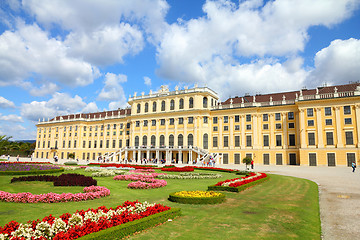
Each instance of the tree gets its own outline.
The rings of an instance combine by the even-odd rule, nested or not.
[[[1,135],[0,136],[0,153],[2,154],[7,153],[10,148],[11,141],[10,143],[9,139],[13,138],[11,136]]]
[[[252,159],[250,157],[246,157],[242,159],[244,160],[242,162],[246,164],[246,170],[248,170],[248,167],[247,166],[251,164]]]
[[[69,158],[74,159],[75,158],[75,154],[73,153],[69,153]]]

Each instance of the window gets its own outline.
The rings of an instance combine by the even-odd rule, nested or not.
[[[329,145],[334,145],[333,136],[333,132],[326,132],[326,144]]]
[[[223,145],[224,147],[228,147],[228,136],[224,136],[224,141]]]
[[[317,164],[316,153],[309,153],[309,166],[317,166]]]
[[[213,129],[213,131],[218,131],[218,127],[216,126],[214,126]]]
[[[180,134],[178,136],[178,146],[181,146],[182,148],[183,144],[183,136],[184,135]]]
[[[224,116],[224,123],[228,123],[228,116]]]
[[[263,121],[268,121],[268,114],[263,114]]]
[[[209,117],[205,116],[203,118],[203,123],[208,123],[208,118]]]
[[[276,146],[282,146],[282,135],[276,135]]]
[[[174,118],[172,118],[168,119],[170,120],[169,124],[172,125],[174,125]]]
[[[194,107],[193,103],[193,99],[191,96],[189,99],[189,108],[193,108]]]
[[[240,136],[235,136],[235,140],[234,138],[235,142],[234,140],[235,144],[235,147],[240,147]]]
[[[314,120],[308,120],[308,126],[314,126]]]
[[[122,148],[122,140],[120,138],[119,143],[119,148]]]
[[[240,116],[239,115],[235,115],[235,122],[240,122]]]
[[[123,127],[123,123],[120,124],[120,129],[124,128]],[[91,128],[90,126],[90,130],[91,132]]]
[[[193,136],[194,135],[190,134],[188,136],[188,146],[193,146]]]
[[[247,147],[251,147],[252,145],[252,139],[251,135],[247,135],[246,138],[246,145]]]
[[[165,125],[165,119],[161,119],[160,121],[160,125]]]
[[[193,117],[189,117],[188,120],[188,124],[193,124]]]
[[[184,109],[184,99],[181,98],[179,101],[179,109]]]
[[[295,124],[293,123],[289,123],[288,126],[289,129],[291,129],[295,128]]]
[[[165,107],[166,107],[165,101],[162,101],[161,104],[161,111],[165,111]],[[172,108],[171,110],[173,110]],[[173,100],[172,99],[172,101],[173,101]]]
[[[296,144],[295,138],[295,134],[289,134],[289,146],[295,146]]]
[[[263,146],[267,147],[268,145],[269,147],[269,135],[263,135]]]
[[[156,126],[156,120],[152,120],[152,126]]]
[[[344,114],[347,115],[351,114],[351,107],[349,106],[344,106]]]
[[[148,136],[144,135],[142,140],[142,144],[143,146],[147,146],[148,145],[147,142],[147,137]]]
[[[144,127],[147,127],[148,125],[148,120],[144,120],[144,124],[143,122]]]
[[[263,124],[263,130],[268,130],[268,124]]]
[[[313,115],[313,108],[308,108],[307,111],[307,115],[308,117],[312,117]]]
[[[86,148],[86,141],[83,141],[83,146],[81,147]]]
[[[228,131],[228,126],[224,126],[224,131]]]
[[[155,147],[156,145],[156,137],[157,136],[153,135],[151,137],[151,146]]]
[[[170,102],[170,110],[174,110],[175,108],[175,102],[176,101],[172,100]]]
[[[331,116],[332,114],[332,112],[331,107],[325,107],[325,116]]]
[[[251,130],[251,124],[247,124],[246,126],[246,130]]]
[[[178,119],[178,124],[183,124],[184,120],[185,119],[181,117],[181,118]]]
[[[204,149],[208,149],[208,134],[205,133],[203,136],[203,147]]]
[[[109,140],[106,140],[106,148],[109,148]]]
[[[294,120],[294,112],[288,112],[288,120]]]
[[[213,117],[213,124],[217,124],[218,122],[218,117]]]
[[[213,147],[218,147],[217,144],[217,137],[213,137]]]
[[[223,164],[228,164],[228,155],[229,154],[225,153],[223,155]]]
[[[276,121],[280,121],[281,120],[281,116],[280,113],[275,113],[275,119]]]
[[[135,147],[138,147],[139,145],[139,136],[136,136],[135,139]]]
[[[149,104],[147,103],[145,103],[145,110],[144,108],[145,112],[148,112]]]
[[[240,164],[241,163],[240,158],[240,154],[239,153],[235,153],[234,156],[234,164]]]
[[[246,116],[246,122],[251,122],[251,116],[252,115],[248,114]]]
[[[116,135],[116,131],[113,131],[113,135],[115,136]]]
[[[350,118],[345,118],[345,124],[352,124],[352,119]]]
[[[245,157],[252,159],[252,154],[250,153],[246,153]]]
[[[139,104],[137,104],[137,113],[140,113],[141,107],[141,105]]]
[[[94,148],[97,148],[97,141],[95,139],[94,144]]]
[[[136,127],[140,127],[140,121],[136,121]]]
[[[281,129],[281,123],[278,123],[275,125],[276,129]]]
[[[328,166],[336,166],[336,164],[335,153],[327,153]]]
[[[308,133],[308,145],[310,146],[314,146],[315,144],[315,133]]]
[[[332,119],[325,119],[325,124],[328,125],[332,125]]]
[[[157,105],[156,102],[153,102],[153,104],[152,111],[155,112],[156,112]]]
[[[113,140],[112,147],[113,148],[117,147],[116,146],[116,140]]]
[[[353,132],[351,131],[347,131],[345,132],[346,140],[346,145],[351,145],[355,144],[353,142]]]
[[[241,130],[240,129],[240,125],[235,125],[235,131]]]
[[[282,165],[283,164],[282,161],[282,154],[281,153],[277,153],[276,156],[276,165]]]
[[[127,123],[127,128],[130,128],[131,124],[132,123]]]
[[[347,166],[350,167],[351,167],[353,162],[356,162],[355,153],[347,153]]]
[[[263,154],[263,164],[265,165],[269,165],[270,163],[270,155],[268,153],[264,153],[266,154]]]
[[[204,97],[203,100],[203,108],[207,108],[208,106],[208,101],[207,97]]]

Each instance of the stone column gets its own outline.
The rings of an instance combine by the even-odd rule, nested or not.
[[[246,131],[245,126],[245,115],[240,115],[241,127],[241,149],[242,149],[246,148],[246,144],[245,129]]]
[[[323,140],[322,122],[321,113],[321,108],[317,108],[315,109],[316,111],[316,115],[317,127],[318,143],[318,148],[322,148],[324,147]]]
[[[181,162],[182,164],[182,151],[178,151],[179,161],[178,159],[179,163]]]
[[[138,159],[141,163],[142,156],[141,155],[141,150],[138,150]]]
[[[257,114],[252,114],[252,122],[253,128],[252,126],[253,138],[253,149],[257,149],[258,147],[258,133]]]
[[[270,149],[274,149],[275,147],[275,127],[274,118],[275,114],[274,113],[270,113],[269,116],[270,119],[268,129],[269,127],[270,133],[269,139],[270,141]]]
[[[305,143],[307,142],[306,139],[306,134],[305,125],[306,127],[304,114],[305,109],[299,109],[300,115],[300,125],[299,129],[300,133],[300,144],[301,148],[306,148],[307,144]]]
[[[340,106],[336,106],[335,108],[334,106],[336,120],[335,121],[336,126],[337,142],[337,148],[340,148],[344,146],[343,144],[342,137],[341,121],[340,114]]]
[[[288,133],[287,128],[288,130],[287,121],[287,114],[288,113],[284,112],[282,114],[282,121],[283,125],[282,123],[283,135],[283,141],[282,145],[283,149],[286,148],[284,149],[288,148]]]
[[[232,116],[229,117],[230,124],[229,129],[230,127],[229,131],[230,135],[229,133],[229,149],[234,149],[234,123],[233,125],[234,117]]]
[[[218,149],[222,149],[224,148],[223,145],[223,117],[218,117],[218,127],[219,125],[218,133],[219,131],[218,140]]]

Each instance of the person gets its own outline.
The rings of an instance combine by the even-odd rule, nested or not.
[[[8,162],[10,159],[10,155],[8,153],[7,159],[8,157]]]
[[[352,170],[353,168],[352,172],[355,172],[356,166],[355,160],[353,163],[352,161]]]
[[[19,162],[19,155],[17,155],[16,160],[17,158],[17,162]]]
[[[251,169],[254,169],[254,161],[252,159],[251,164]]]

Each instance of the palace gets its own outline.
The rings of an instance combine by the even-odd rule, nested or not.
[[[138,160],[142,158],[164,160],[169,163],[173,160],[179,163],[192,163],[196,161],[208,161],[211,156],[218,164],[240,164],[245,156],[251,157],[256,164],[273,165],[345,166],[349,166],[353,161],[357,161],[359,155],[360,123],[360,82],[351,84],[279,93],[252,96],[234,97],[221,102],[216,92],[206,87],[185,88],[181,90],[176,87],[174,91],[170,91],[165,85],[158,91],[139,95],[135,94],[129,98],[129,108],[102,112],[73,114],[40,121],[37,125],[36,149],[34,153],[36,158],[50,158],[57,156],[61,159],[68,159],[70,153],[74,153],[77,158],[92,161],[101,156],[109,161],[120,162],[127,160]]]

